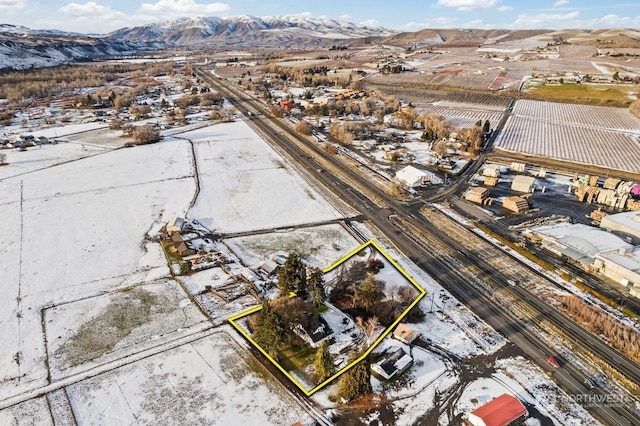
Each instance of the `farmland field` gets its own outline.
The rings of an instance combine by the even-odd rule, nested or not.
[[[637,86],[618,84],[595,84],[583,83],[581,84],[541,85],[527,89],[526,93],[533,96],[551,101],[562,102],[572,102],[593,105],[616,107],[628,107],[633,100],[632,94],[639,91]]]
[[[502,112],[491,110],[466,108],[446,107],[439,107],[440,103],[439,103],[434,108],[425,108],[430,113],[442,116],[450,122],[454,128],[468,128],[473,127],[476,122],[480,120],[483,121],[488,120],[493,125],[497,124],[500,120],[502,116]]]
[[[521,100],[516,103],[513,113],[495,142],[496,149],[555,159],[635,173],[640,173],[640,121],[625,109]]]

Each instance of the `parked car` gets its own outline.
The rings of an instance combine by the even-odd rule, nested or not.
[[[554,356],[548,356],[547,361],[549,364],[555,368],[559,368],[560,366],[560,365]]]

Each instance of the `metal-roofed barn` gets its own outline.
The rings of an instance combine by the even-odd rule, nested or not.
[[[519,399],[509,394],[502,394],[486,404],[472,411],[469,415],[468,422],[474,426],[504,426],[513,425],[522,420],[528,415],[527,410]]]

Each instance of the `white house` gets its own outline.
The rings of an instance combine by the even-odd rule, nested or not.
[[[395,351],[390,354],[377,363],[372,365],[371,368],[375,373],[388,380],[404,372],[409,369],[413,362],[413,358],[405,352],[402,347],[398,347]]]

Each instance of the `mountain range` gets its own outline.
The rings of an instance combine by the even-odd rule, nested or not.
[[[493,45],[529,39],[580,44],[596,44],[609,41],[620,47],[640,48],[640,33],[636,30],[511,30],[429,29],[413,32],[399,32],[380,27],[373,27],[325,18],[315,18],[299,16],[283,16],[257,17],[245,15],[228,18],[212,17],[185,18],[120,29],[109,34],[95,35],[72,33],[55,30],[35,30],[16,25],[0,24],[0,69],[21,69],[50,66],[76,61],[156,51],[171,48],[217,49],[246,48],[311,49],[335,46],[355,47],[373,43],[402,47],[420,48],[424,46],[466,46]]]

